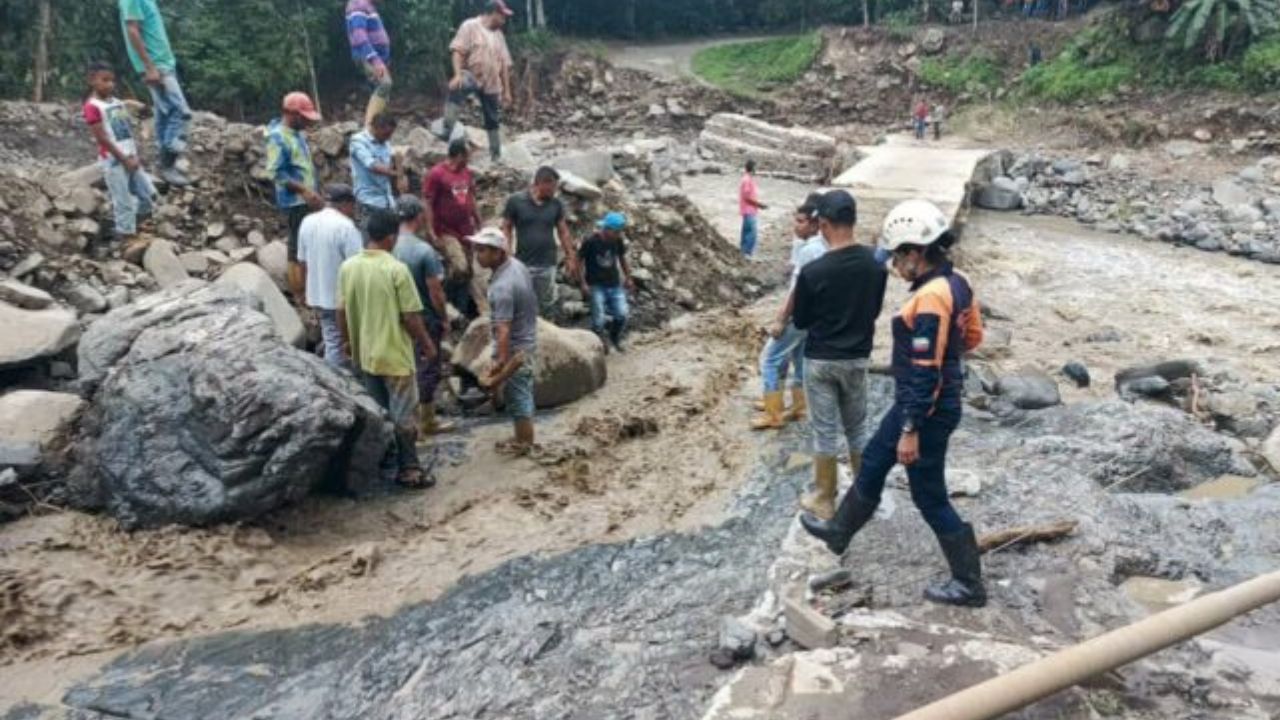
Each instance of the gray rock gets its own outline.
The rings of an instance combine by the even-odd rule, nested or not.
[[[45,261],[45,257],[39,252],[33,252],[27,256],[10,270],[10,275],[15,278],[22,278],[30,274],[44,265]]]
[[[301,346],[305,338],[305,329],[297,312],[284,296],[265,269],[251,263],[240,263],[226,269],[215,283],[222,285],[233,285],[253,294],[261,301],[263,310],[273,321],[281,338],[290,345]]]
[[[1226,217],[1230,222],[1238,224],[1250,224],[1262,220],[1264,216],[1263,211],[1256,206],[1249,203],[1228,206],[1226,210]]]
[[[1018,374],[1002,376],[998,380],[995,387],[995,393],[1019,409],[1034,410],[1051,407],[1061,403],[1060,391],[1056,382],[1048,374],[1035,370],[1024,370]]]
[[[604,346],[599,338],[589,331],[561,328],[544,320],[538,320],[538,354],[535,372],[535,402],[538,408],[550,408],[573,402],[603,386],[608,378]],[[473,322],[464,335],[453,355],[453,364],[478,377],[483,377],[492,368],[492,344],[488,319],[482,318]]]
[[[1130,169],[1131,163],[1127,155],[1117,153],[1112,156],[1108,163],[1109,170],[1120,172],[1126,171]]]
[[[1277,426],[1261,445],[1259,451],[1261,456],[1267,463],[1273,473],[1280,473],[1280,426]]]
[[[1070,159],[1060,159],[1052,163],[1053,172],[1059,175],[1064,175],[1083,170],[1083,164],[1078,161]]]
[[[288,286],[287,276],[288,272],[288,249],[285,243],[277,240],[266,244],[258,249],[256,256],[256,263],[266,271],[278,288],[285,290]]]
[[[688,113],[687,109],[681,104],[677,98],[672,97],[667,99],[665,105],[667,113],[673,117],[677,118],[686,116]]]
[[[68,302],[83,314],[95,314],[105,311],[108,307],[108,301],[96,288],[86,283],[78,283],[68,288],[64,291]]]
[[[1190,377],[1194,375],[1203,375],[1203,370],[1199,363],[1191,360],[1180,359],[1145,365],[1128,367],[1116,373],[1115,382],[1117,390],[1122,390],[1123,386],[1139,379],[1155,376],[1159,377],[1168,382],[1172,382]]]
[[[80,335],[80,329],[74,313],[59,307],[52,307],[41,310],[25,310],[0,302],[0,356],[0,369],[24,366],[58,354],[75,344]]]
[[[718,648],[726,653],[734,660],[739,662],[749,660],[754,657],[757,638],[757,633],[733,616],[724,616],[721,620],[719,635]]]
[[[1015,180],[1004,176],[996,178],[990,183],[978,190],[973,202],[980,207],[996,210],[1015,210],[1023,206],[1023,196]]]
[[[1073,381],[1079,388],[1088,387],[1091,383],[1091,378],[1088,369],[1083,363],[1077,362],[1069,362],[1064,366],[1062,371],[1064,375]]]
[[[590,200],[595,200],[603,197],[603,191],[596,185],[570,171],[560,170],[560,189],[565,193]]]
[[[259,231],[255,230],[248,233],[247,238],[248,244],[256,248],[260,248],[266,245],[267,241],[265,235]],[[229,252],[231,251],[224,250],[224,252]]]
[[[1203,154],[1205,151],[1203,147],[1195,143],[1184,140],[1175,140],[1165,143],[1164,148],[1167,154],[1176,159],[1185,159],[1197,155]]]
[[[1087,176],[1083,169],[1077,169],[1066,172],[1061,175],[1061,182],[1069,186],[1079,186],[1084,185],[1087,181]]]
[[[1260,183],[1264,181],[1264,174],[1261,168],[1257,166],[1251,166],[1245,168],[1238,173],[1238,178],[1247,183]]]
[[[76,375],[74,368],[70,363],[62,361],[52,361],[49,365],[49,374],[52,379],[59,380],[67,380],[74,379]]]
[[[73,394],[32,390],[18,390],[0,396],[0,438],[19,445],[32,444],[42,452],[56,442],[69,428],[71,422],[82,409],[84,402],[79,396]]]
[[[934,55],[941,52],[945,46],[946,36],[943,30],[935,27],[925,31],[920,40],[920,46],[926,54]]]
[[[162,288],[171,287],[187,280],[189,276],[185,268],[179,259],[172,243],[168,241],[157,239],[150,243],[143,257],[143,265]]]
[[[188,274],[198,276],[202,276],[208,271],[210,263],[209,258],[205,256],[202,251],[194,251],[181,254],[178,259]]]
[[[571,173],[591,184],[602,185],[612,179],[615,173],[611,154],[605,151],[593,150],[563,155],[552,159],[549,164],[562,173]]]
[[[1212,185],[1212,198],[1220,207],[1229,208],[1236,206],[1252,204],[1253,200],[1252,196],[1248,189],[1234,179],[1229,177],[1217,179]]]
[[[205,229],[205,238],[210,241],[213,241],[223,237],[226,232],[226,224],[222,222],[215,222],[207,225]]]
[[[117,286],[107,293],[105,297],[110,309],[114,309],[127,305],[130,299],[130,294],[128,288]]]
[[[1136,395],[1154,398],[1166,397],[1170,393],[1171,385],[1169,381],[1157,375],[1136,378],[1122,384],[1120,390],[1122,395]]]
[[[255,297],[233,286],[188,281],[111,312],[90,327],[78,351],[83,384],[91,396],[78,443],[84,475],[73,487],[76,505],[105,508],[126,527],[213,523],[251,518],[297,500],[322,483],[363,491],[380,482],[378,467],[393,434],[381,410],[350,377],[331,368],[316,356],[285,345]]]
[[[54,303],[53,297],[42,290],[11,279],[2,279],[0,283],[0,300],[21,309],[32,310],[38,310],[46,308]]]
[[[658,118],[665,117],[667,113],[663,106],[656,104],[650,104],[647,113],[650,118]]]

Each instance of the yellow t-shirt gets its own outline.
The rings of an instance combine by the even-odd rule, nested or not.
[[[408,268],[389,253],[379,250],[366,249],[342,263],[339,275],[339,308],[345,311],[353,362],[366,373],[379,376],[408,376],[415,374],[415,356],[412,339],[402,324],[401,314],[422,311],[423,307]]]

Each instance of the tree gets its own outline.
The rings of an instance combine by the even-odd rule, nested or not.
[[[37,102],[43,102],[45,98],[45,86],[48,79],[49,67],[49,42],[52,26],[52,0],[40,0],[39,11],[39,26],[34,57],[33,100]]]
[[[1280,0],[1186,0],[1173,15],[1166,37],[1173,42],[1179,43],[1182,51],[1190,51],[1199,44],[1204,57],[1213,63],[1220,60],[1236,49],[1245,45],[1250,38],[1259,37],[1280,27]]]

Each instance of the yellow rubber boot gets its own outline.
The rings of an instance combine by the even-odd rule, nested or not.
[[[783,394],[779,391],[766,393],[764,397],[765,409],[763,413],[755,417],[751,423],[751,429],[756,430],[778,429],[784,427],[786,423],[783,414]]]
[[[801,501],[801,507],[806,511],[823,520],[829,520],[834,517],[836,509],[835,501],[837,490],[837,458],[828,456],[815,456],[813,460],[815,492],[806,495]]]
[[[785,415],[785,419],[792,422],[804,421],[807,416],[807,405],[806,396],[803,387],[794,387],[791,389],[792,403],[790,408]]]
[[[435,403],[422,403],[419,408],[420,426],[420,438],[450,432],[455,429],[453,423],[441,422],[438,418]]]

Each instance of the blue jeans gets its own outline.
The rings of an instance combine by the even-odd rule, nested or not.
[[[507,412],[513,420],[529,419],[535,415],[535,371],[537,359],[535,353],[527,353],[524,364],[504,384],[503,391]]]
[[[763,388],[766,393],[780,391],[783,377],[787,377],[787,385],[791,388],[803,387],[804,378],[804,342],[808,332],[797,329],[792,323],[787,323],[783,332],[779,337],[770,339],[764,348],[760,360]],[[788,376],[788,364],[791,372]]]
[[[625,287],[619,286],[591,285],[590,290],[591,314],[591,328],[597,333],[604,332],[606,325],[606,314],[616,322],[625,324],[629,314],[628,302]]]
[[[960,413],[957,409],[929,416],[919,428],[919,458],[916,463],[906,468],[912,500],[935,533],[941,536],[954,534],[964,529],[964,523],[950,502],[945,479],[946,456],[950,437],[960,422]],[[896,404],[885,415],[878,430],[863,451],[862,465],[856,483],[857,491],[862,498],[873,504],[879,503],[887,476],[897,462],[897,449],[904,417]]]
[[[927,123],[925,120],[917,119],[914,122],[915,135],[917,139],[924,139],[927,127]]]
[[[342,353],[341,348],[341,332],[337,322],[337,310],[316,309],[321,331],[323,346],[323,357],[328,364],[338,369],[352,369]]]
[[[159,151],[182,155],[187,149],[186,136],[187,126],[191,116],[191,111],[176,75],[170,71],[161,71],[162,83],[158,86],[149,86],[153,101],[155,116],[155,130]]]
[[[758,239],[758,217],[755,215],[744,215],[743,220],[741,234],[740,248],[743,255],[749,257],[753,255]]]
[[[131,236],[135,234],[138,214],[148,215],[152,212],[153,200],[156,195],[156,190],[148,174],[141,168],[131,174],[125,166],[113,157],[100,160],[106,185],[111,200],[115,231],[118,236]]]

